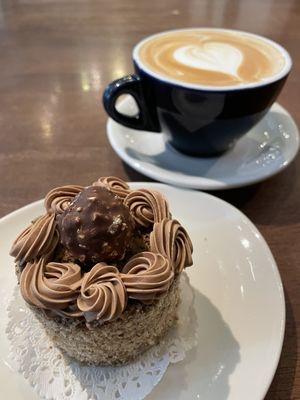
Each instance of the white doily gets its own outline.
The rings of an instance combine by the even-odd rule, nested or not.
[[[11,344],[8,362],[13,369],[23,374],[37,392],[41,398],[49,400],[55,399],[66,400],[76,399],[85,400],[121,400],[125,399],[136,400],[144,399],[160,381],[170,363],[175,363],[184,359],[186,352],[196,344],[197,339],[195,329],[193,329],[193,289],[189,284],[187,275],[182,273],[181,282],[181,296],[182,300],[179,309],[179,321],[162,342],[148,351],[137,360],[129,365],[120,367],[92,367],[81,364],[62,354],[60,350],[53,346],[44,329],[37,320],[34,315],[25,304],[17,286],[8,307],[9,322],[6,331]]]

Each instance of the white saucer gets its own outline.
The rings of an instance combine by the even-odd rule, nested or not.
[[[282,285],[275,261],[265,241],[252,223],[239,211],[227,203],[206,193],[180,189],[160,184],[133,183],[132,188],[151,187],[164,193],[170,201],[172,214],[182,222],[190,234],[194,245],[194,267],[187,269],[194,301],[190,309],[193,320],[192,333],[196,332],[194,345],[181,362],[169,366],[161,381],[147,397],[147,399],[181,400],[192,399],[219,400],[263,400],[277,367],[282,346],[285,322],[285,306]],[[2,399],[33,400],[39,398],[22,375],[13,372],[8,361],[9,342],[5,330],[8,320],[6,309],[16,284],[13,260],[8,254],[12,241],[24,226],[36,217],[44,212],[42,200],[16,211],[0,220],[0,293],[1,297],[0,318],[0,381],[5,383],[1,388]]]
[[[208,190],[226,189],[244,186],[264,180],[283,170],[294,158],[299,148],[299,136],[297,126],[288,112],[276,102],[264,119],[239,140],[233,149],[220,156],[211,158],[197,158],[184,155],[175,150],[166,142],[163,134],[135,130],[122,126],[109,118],[107,125],[107,135],[112,146],[121,159],[141,173],[155,180],[181,187]],[[128,96],[119,104],[118,109],[125,114],[134,115],[137,111],[134,101]]]

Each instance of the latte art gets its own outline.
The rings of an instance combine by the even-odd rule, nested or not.
[[[228,44],[214,42],[204,43],[202,47],[192,45],[178,48],[173,55],[176,61],[188,67],[195,68],[201,70],[214,71],[234,76],[238,78],[238,70],[243,60],[243,55],[238,49]]]
[[[208,29],[196,29],[192,30],[184,30],[172,31],[156,35],[146,40],[139,45],[136,53],[140,61],[151,71],[164,77],[186,83],[213,86],[220,86],[243,85],[251,83],[261,82],[280,73],[286,65],[286,60],[283,54],[276,45],[271,42],[247,33]]]

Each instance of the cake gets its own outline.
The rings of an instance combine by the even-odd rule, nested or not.
[[[192,265],[192,243],[185,229],[171,214],[168,202],[160,192],[148,189],[131,190],[125,181],[114,177],[102,177],[88,187],[70,185],[54,188],[44,197],[45,214],[34,220],[14,241],[10,253],[15,259],[15,267],[21,293],[27,304],[46,330],[53,343],[71,357],[88,364],[101,365],[121,365],[131,361],[160,341],[177,319],[177,310],[180,298],[179,285],[180,275],[184,268]]]

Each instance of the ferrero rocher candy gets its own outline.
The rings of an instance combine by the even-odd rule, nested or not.
[[[134,226],[134,221],[130,214],[129,210],[116,195],[103,186],[89,186],[81,191],[75,198],[68,208],[60,215],[58,215],[58,224],[60,235],[62,245],[77,259],[83,262],[106,262],[120,260],[124,258],[127,249],[133,236]]]

